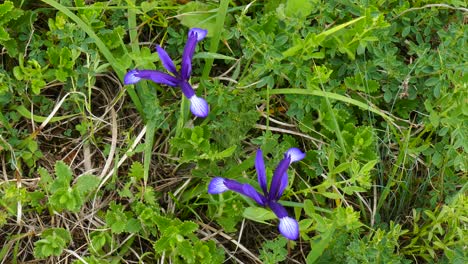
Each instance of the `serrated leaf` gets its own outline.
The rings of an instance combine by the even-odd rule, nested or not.
[[[142,163],[135,161],[137,162],[133,162],[130,168],[129,175],[129,177],[133,177],[137,180],[141,180],[143,179],[144,171],[144,167],[142,164]]]
[[[195,257],[195,251],[191,243],[188,242],[190,241],[184,240],[180,242],[179,242],[177,246],[177,252],[186,262],[187,263],[195,263],[196,258]]]
[[[69,186],[72,179],[73,174],[69,166],[62,161],[58,161],[55,165],[55,174],[58,180],[63,183]]]
[[[179,234],[186,236],[194,232],[198,229],[199,226],[195,223],[191,221],[185,221],[180,225],[178,226],[179,232]]]
[[[167,236],[161,236],[153,245],[153,247],[156,252],[160,254],[164,252],[165,251],[170,250],[171,248],[170,242],[172,238]]]
[[[80,194],[86,194],[96,189],[100,183],[100,179],[97,177],[93,175],[84,175],[80,177],[79,177],[73,187],[77,189]]]

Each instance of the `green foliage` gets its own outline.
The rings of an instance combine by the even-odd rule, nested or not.
[[[287,241],[288,240],[283,237],[279,237],[279,238],[263,243],[259,258],[263,261],[261,262],[267,264],[272,264],[279,263],[282,261],[286,260],[286,259],[288,252],[285,248]]]
[[[218,249],[216,249],[215,244],[211,241],[204,243],[199,240],[192,233],[198,229],[198,225],[190,221],[181,221],[178,219],[170,219],[162,216],[158,216],[153,219],[161,233],[160,237],[153,246],[156,253],[161,254],[165,252],[170,255],[175,263],[221,263],[224,259],[223,253]]]
[[[136,219],[132,217],[133,213],[124,211],[123,206],[112,201],[109,206],[109,210],[107,210],[105,218],[107,224],[111,229],[113,233],[119,234],[123,232],[138,232],[141,228],[140,222]]]
[[[0,5],[0,44],[5,47],[10,56],[15,56],[18,52],[17,41],[11,36],[9,31],[13,31],[11,30],[14,29],[14,25],[11,29],[9,26],[13,24],[24,14],[24,11],[20,9],[15,7],[11,1],[6,1]]]
[[[179,137],[176,137],[171,140],[171,143],[174,149],[182,152],[181,161],[184,162],[195,161],[207,159],[212,161],[217,160],[223,159],[231,156],[234,152],[236,148],[235,145],[221,151],[214,145],[210,144],[210,132],[206,126],[198,126],[192,129],[185,128]]]
[[[45,189],[51,194],[49,200],[52,209],[60,212],[64,210],[68,210],[74,212],[78,212],[84,204],[86,196],[97,188],[100,179],[95,176],[87,175],[80,176],[77,180],[75,184],[71,185],[73,174],[69,166],[60,161],[55,164],[55,179],[53,179],[45,169],[41,168],[39,169],[39,173],[41,176],[41,181]]]
[[[67,247],[71,240],[71,236],[68,230],[61,228],[52,228],[44,230],[41,234],[41,239],[34,243],[34,253],[35,257],[40,258],[45,258],[51,256],[60,256],[65,248]]]

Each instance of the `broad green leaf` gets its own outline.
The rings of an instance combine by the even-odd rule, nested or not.
[[[269,220],[277,218],[275,214],[270,210],[260,207],[249,207],[244,210],[243,215],[246,218],[257,222],[264,223],[268,223],[265,221]]]
[[[195,28],[193,27],[202,28],[208,30],[208,36],[212,37],[215,31],[216,27],[216,6],[206,4],[201,2],[196,1],[192,1],[184,5],[181,5],[178,12],[180,14],[176,17],[180,20],[181,24],[189,28]]]
[[[307,263],[309,264],[313,264],[323,253],[326,248],[327,248],[331,241],[334,233],[334,229],[332,228],[326,232],[321,234],[318,238],[311,241],[311,250],[307,257]]]

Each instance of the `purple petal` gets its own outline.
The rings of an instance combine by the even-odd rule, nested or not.
[[[278,194],[277,195],[278,199],[282,196],[284,191],[288,185],[288,175],[286,171],[285,176],[284,174],[282,178],[281,176],[281,181],[280,186],[278,190]]]
[[[268,205],[272,210],[279,219],[280,217],[280,219],[288,216],[287,210],[280,204],[274,201],[269,201]]]
[[[290,148],[285,154],[286,158],[287,157],[289,156],[291,161],[289,162],[296,162],[301,160],[305,158],[306,154],[301,151],[300,149],[296,148]]]
[[[138,70],[131,70],[125,75],[124,79],[124,83],[125,85],[129,85],[134,84],[139,82],[142,78],[141,78],[137,76],[138,72]]]
[[[188,37],[189,37],[193,34],[195,34],[197,39],[197,42],[200,41],[205,38],[208,32],[207,30],[199,28],[191,28],[188,33]]]
[[[182,92],[188,99],[193,98],[191,97],[195,95],[195,92],[190,84],[186,81],[181,81],[179,87],[181,88]]]
[[[189,31],[188,38],[186,44],[184,48],[181,65],[181,78],[184,80],[188,80],[190,77],[192,69],[192,59],[198,40],[198,35],[199,35],[197,31]]]
[[[299,226],[298,222],[294,219],[290,217],[282,217],[284,218],[280,218],[279,230],[281,234],[285,237],[290,240],[297,240],[299,236]]]
[[[214,177],[210,182],[208,188],[208,193],[213,194],[217,194],[222,193],[228,190],[224,183],[224,179],[220,177]]]
[[[200,98],[195,95],[193,95],[189,100],[191,104],[190,107],[191,111],[194,115],[198,117],[205,118],[209,113],[209,106],[207,102],[202,98]]]
[[[226,179],[224,179],[224,185],[230,190],[234,191],[250,198],[257,202],[259,204],[263,206],[265,205],[265,201],[266,199],[254,189],[251,185],[247,184],[242,184],[234,180]]]
[[[177,76],[178,74],[178,73],[174,64],[174,63],[170,57],[164,49],[158,45],[157,44],[156,49],[158,54],[162,64],[163,64],[164,68],[166,69],[173,74]]]
[[[261,149],[258,149],[256,155],[255,163],[255,167],[257,172],[258,180],[259,184],[263,191],[266,196],[267,192],[267,183],[265,167],[264,163],[263,156]]]
[[[124,77],[125,84],[132,84],[137,82],[142,79],[150,80],[154,82],[159,84],[163,84],[174,87],[177,86],[179,81],[174,77],[168,74],[155,70],[132,70],[126,74],[125,79]]]
[[[274,172],[272,181],[270,185],[270,189],[268,197],[271,200],[277,200],[281,197],[282,193],[282,191],[284,191],[285,186],[282,186],[282,182],[284,185],[284,181],[286,181],[286,186],[288,181],[282,178],[287,177],[287,173],[286,173],[290,163],[290,159],[291,158],[287,157],[283,159],[282,159],[278,165]],[[281,187],[283,187],[283,190],[281,190]]]
[[[244,184],[243,189],[245,195],[251,198],[256,201],[259,205],[264,206],[265,206],[265,198],[259,193],[250,185],[248,184]]]

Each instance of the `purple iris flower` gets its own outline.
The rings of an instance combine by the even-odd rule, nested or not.
[[[196,116],[204,118],[209,114],[209,107],[206,101],[202,98],[197,97],[193,88],[189,83],[192,69],[192,60],[196,45],[200,41],[205,38],[207,34],[207,30],[196,28],[191,28],[188,34],[188,39],[183,52],[180,72],[177,71],[174,63],[165,50],[158,45],[156,47],[157,52],[164,67],[170,74],[155,70],[141,70],[135,69],[130,71],[124,76],[124,85],[134,84],[143,79],[150,80],[156,83],[167,85],[173,87],[180,87],[183,93],[189,100],[191,104],[190,108],[192,113]]]
[[[285,208],[280,204],[278,202],[288,184],[288,177],[287,172],[289,165],[293,162],[300,161],[305,157],[305,153],[301,152],[298,148],[291,148],[284,154],[284,158],[280,162],[276,168],[273,175],[272,181],[268,190],[267,185],[266,172],[261,149],[257,150],[255,162],[255,167],[257,172],[259,184],[264,194],[259,193],[255,188],[248,184],[243,184],[234,180],[217,177],[213,178],[209,184],[208,189],[208,193],[213,194],[218,194],[230,190],[239,193],[252,199],[260,205],[264,207],[269,207],[276,215],[279,219],[279,232],[285,237],[291,240],[296,240],[299,236],[299,226],[297,221],[293,218],[289,217]]]

